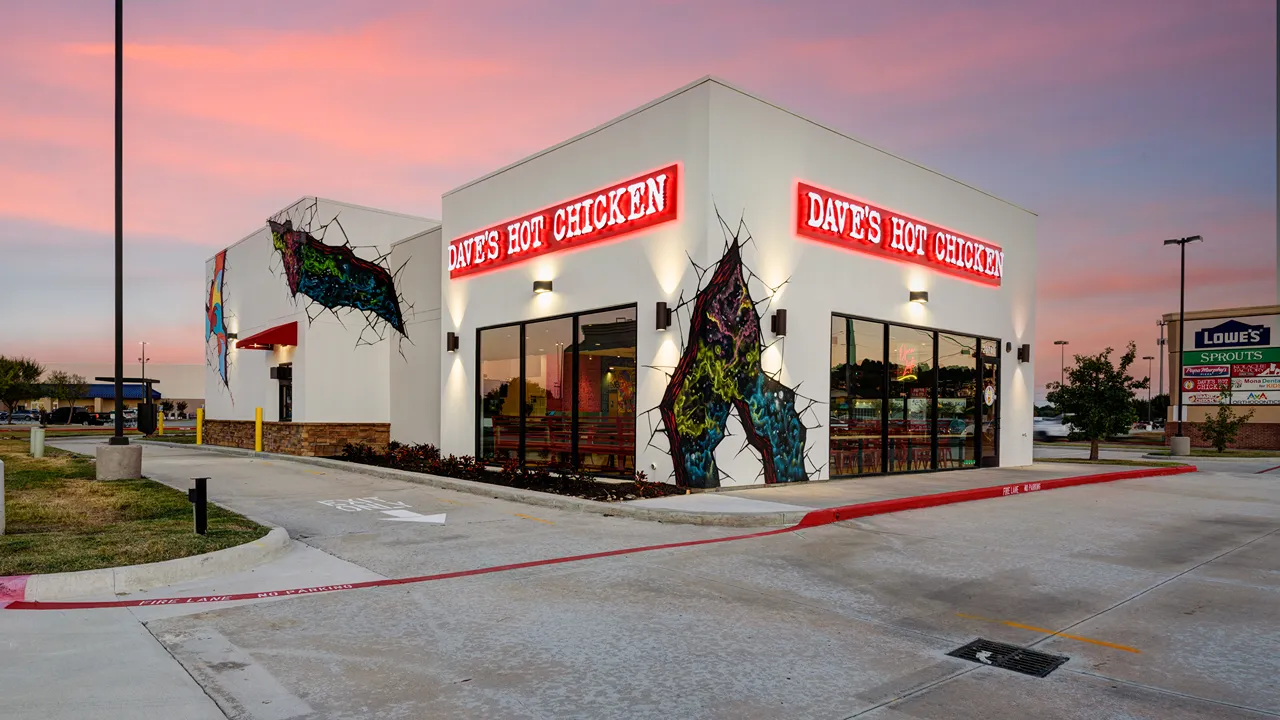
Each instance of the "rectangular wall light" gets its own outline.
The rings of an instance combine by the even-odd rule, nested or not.
[[[552,292],[553,288],[553,284],[551,280],[536,280],[533,284],[533,290],[534,294],[539,294]]]
[[[660,331],[664,331],[669,328],[672,323],[673,311],[669,309],[666,302],[657,302],[656,307],[656,330]]]
[[[928,302],[929,298],[929,295],[927,291],[910,291],[909,296],[911,302],[924,304]]]
[[[774,335],[779,336],[785,336],[787,333],[787,311],[784,309],[779,309],[772,314],[771,321],[771,330]]]
[[[449,331],[446,336],[446,352],[456,352],[459,346],[459,339],[456,333]]]
[[[1022,344],[1018,349],[1017,358],[1019,362],[1030,362],[1031,350],[1031,346],[1028,344]]]

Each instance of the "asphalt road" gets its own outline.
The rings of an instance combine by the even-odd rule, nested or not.
[[[1186,475],[1095,485],[900,513],[766,537],[441,581],[244,604],[201,612],[175,607],[60,613],[67,623],[118,629],[140,623],[184,672],[169,683],[196,685],[212,702],[184,696],[138,717],[206,717],[211,704],[231,718],[1202,718],[1280,717],[1280,630],[1273,613],[1280,604],[1280,480],[1263,459]],[[179,477],[215,472],[232,508],[286,527],[305,544],[283,567],[224,582],[227,589],[298,581],[285,572],[323,572],[328,577],[399,577],[672,541],[740,534],[742,530],[669,525],[563,512],[299,465],[148,448],[149,473]],[[1043,680],[948,657],[946,653],[979,636],[1067,656],[1067,663]],[[329,501],[373,496],[421,514],[446,513],[445,525],[397,521],[379,509],[344,510]],[[138,645],[158,675],[173,671]],[[4,663],[0,658],[0,690],[10,697]],[[38,656],[55,669],[65,658]]]

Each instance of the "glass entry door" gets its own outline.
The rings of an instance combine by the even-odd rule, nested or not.
[[[980,441],[980,465],[984,467],[995,467],[999,465],[999,421],[999,368],[998,341],[982,340],[982,347],[980,415],[981,430]]]

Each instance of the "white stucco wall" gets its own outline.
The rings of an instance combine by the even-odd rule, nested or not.
[[[1001,461],[1005,466],[1031,463],[1032,366],[1003,351],[1003,342],[1034,344],[1035,215],[1008,203],[798,117],[711,79],[692,84],[621,118],[451,192],[444,197],[440,268],[444,302],[439,334],[458,332],[460,352],[440,356],[441,446],[446,453],[476,453],[476,341],[479,328],[635,303],[638,317],[638,468],[657,480],[671,477],[665,437],[647,441],[659,418],[642,415],[661,401],[667,375],[645,366],[672,368],[680,359],[679,333],[654,330],[654,303],[693,297],[698,283],[689,258],[707,267],[719,258],[724,242],[714,207],[734,226],[743,217],[756,241],[746,252],[745,263],[771,285],[790,279],[773,304],[788,309],[789,336],[763,357],[766,370],[780,370],[783,383],[822,403],[814,409],[821,428],[809,431],[809,457],[826,478],[831,313],[836,312],[1002,340]],[[680,163],[679,219],[646,231],[574,251],[559,251],[469,277],[449,279],[447,250],[451,240],[673,163]],[[814,243],[796,236],[794,206],[796,181],[806,180],[1000,245],[1006,254],[1003,286],[994,288],[934,271]],[[724,442],[717,458],[732,477],[756,479],[759,461],[749,452],[732,459],[741,435]],[[928,306],[908,303],[908,290],[929,290]],[[555,292],[534,296],[533,280],[553,280]],[[773,340],[764,317],[764,340]]]
[[[440,400],[440,370],[443,357],[441,323],[441,229],[437,228],[393,244],[389,264],[398,274],[405,302],[404,309],[408,339],[389,352],[391,394],[390,411],[392,439],[404,443],[430,443],[439,446],[441,422],[453,422],[454,408],[442,420]]]
[[[781,369],[781,382],[825,403],[830,393],[830,324],[832,312],[1001,340],[1001,465],[1030,465],[1034,363],[1018,363],[1015,349],[1024,342],[1034,346],[1035,284],[1035,215],[974,188],[845,136],[723,84],[710,82],[710,192],[723,216],[734,224],[743,217],[755,241],[745,254],[745,263],[771,287],[785,284],[775,297],[775,307],[788,309],[788,335],[763,356],[767,370]],[[997,244],[1006,253],[1002,285],[993,287],[910,263],[883,259],[801,238],[795,232],[796,181],[804,181]],[[823,463],[828,456],[826,428],[808,433],[812,457]],[[908,292],[925,289],[930,295],[928,304],[909,303]],[[1012,341],[1015,351],[1004,353],[1004,341]],[[754,477],[738,467],[735,477]],[[707,232],[717,238],[720,231],[712,225]],[[825,405],[817,409],[827,423]],[[772,340],[765,318],[766,342]]]
[[[278,382],[269,378],[270,368],[284,362],[293,362],[294,422],[390,422],[389,356],[399,342],[399,333],[385,327],[380,341],[360,313],[338,310],[338,318],[301,296],[295,300],[290,294],[278,255],[275,251],[266,225],[228,248],[224,286],[224,304],[227,328],[241,339],[287,322],[298,321],[298,345],[269,351],[236,349],[232,340],[229,354],[228,387],[223,386],[210,357],[205,358],[206,418],[252,420],[256,407],[262,407],[267,421],[278,419]],[[315,198],[304,198],[279,213],[296,219],[310,219],[312,229],[329,223],[323,239],[327,244],[340,245],[346,236],[358,256],[371,261],[389,252],[393,242],[438,226],[435,221]],[[213,275],[214,257],[206,262],[206,294]]]

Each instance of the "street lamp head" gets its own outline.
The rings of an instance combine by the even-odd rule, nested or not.
[[[1062,346],[1060,345],[1065,345],[1069,344],[1068,341],[1062,340],[1057,340],[1052,344]]]
[[[1143,356],[1142,359],[1148,360],[1152,360],[1156,358],[1153,356]]]
[[[1199,235],[1188,236],[1188,237],[1173,239],[1168,239],[1164,241],[1163,245],[1184,245],[1191,242],[1201,241],[1204,239]]]

